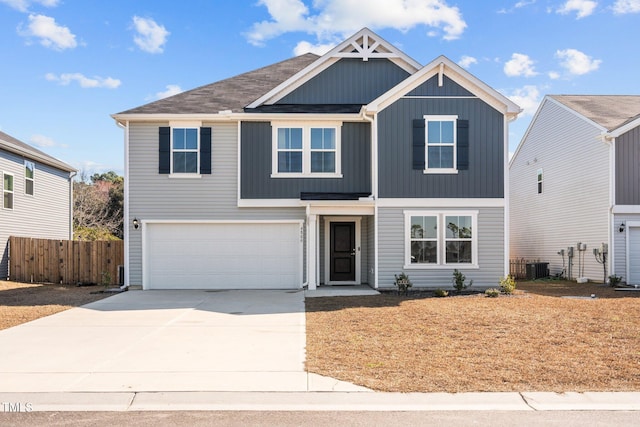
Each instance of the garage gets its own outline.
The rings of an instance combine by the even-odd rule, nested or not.
[[[627,257],[628,275],[627,282],[630,284],[640,284],[640,223],[630,222],[628,224],[628,249]]]
[[[151,221],[143,223],[143,289],[297,289],[303,286],[303,262],[302,221],[276,221],[254,222],[239,221],[227,222],[160,222]]]

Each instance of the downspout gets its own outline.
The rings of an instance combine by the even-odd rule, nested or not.
[[[116,120],[117,125],[124,130],[124,143],[125,147],[124,154],[124,202],[123,225],[124,251],[124,284],[119,288],[123,290],[128,288],[130,283],[129,242],[129,163],[129,122],[128,120],[123,124]]]
[[[616,203],[615,196],[616,187],[615,176],[615,145],[616,139],[605,134],[603,137],[603,142],[609,145],[609,195],[609,199],[608,220],[609,226],[607,230],[608,249],[607,270],[609,275],[618,274],[614,271],[615,261],[614,228],[615,217],[613,211]]]
[[[69,175],[69,198],[70,202],[69,211],[70,209],[69,216],[69,240],[73,240],[74,236],[73,225],[74,218],[73,213],[74,209],[73,186],[73,180],[77,175],[77,171],[72,171]]]
[[[509,160],[509,123],[517,119],[517,114],[510,116],[506,114],[504,116],[504,137],[504,158],[503,162],[504,166],[504,174],[503,178],[504,186],[504,238],[504,277],[510,274],[510,194],[510,183],[509,177],[510,173]]]
[[[378,227],[378,152],[377,125],[377,115],[375,112],[372,117],[367,116],[365,108],[362,108],[361,115],[364,120],[370,123],[371,129],[371,175],[372,195],[374,202],[374,269],[373,273],[374,277],[374,289],[378,289],[379,284],[378,281],[378,248],[379,244]]]

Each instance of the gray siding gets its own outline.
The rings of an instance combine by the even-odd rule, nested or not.
[[[407,94],[407,96],[474,96],[473,94],[455,82],[445,75],[443,75],[443,86],[438,85],[439,80],[437,74]]]
[[[640,166],[640,131],[640,127],[637,127],[617,138],[615,144],[615,180],[616,184],[615,205],[640,205]]]
[[[626,231],[621,233],[619,231],[619,227],[621,223],[627,224],[632,221],[640,222],[640,214],[615,214],[613,221],[613,228],[612,232],[614,264],[611,268],[611,271],[607,274],[615,274],[623,277],[623,281],[627,281],[627,235]]]
[[[269,122],[244,122],[242,126],[241,193],[243,199],[254,199],[287,198],[300,199],[300,192],[371,192],[371,158],[370,127],[369,123],[344,123],[341,132],[341,146],[342,178],[271,178],[272,168],[272,128]]]
[[[363,275],[363,282],[366,276],[366,283],[373,287],[375,283],[375,216],[369,216],[364,218],[367,224],[367,234],[363,236],[363,245],[366,245],[367,249],[367,268],[366,275]],[[364,240],[366,237],[366,241]]]
[[[552,274],[561,273],[564,263],[558,252],[580,242],[586,244],[584,277],[594,280],[603,280],[602,266],[597,263],[592,253],[593,249],[608,241],[609,215],[609,146],[598,138],[601,132],[598,128],[558,105],[553,101],[545,101],[537,115],[510,166],[510,254],[512,258],[538,259],[548,263]],[[537,171],[543,169],[543,194],[537,194]],[[574,258],[573,278],[577,278],[577,258]]]
[[[40,163],[36,162],[34,177],[34,195],[25,195],[25,188],[24,157],[0,150],[0,281],[8,276],[8,236],[16,236],[51,239],[69,239],[71,235],[70,222],[70,194],[69,173]],[[12,174],[14,178],[14,206],[13,210],[4,209],[2,195],[4,182],[1,175],[5,172]]]
[[[409,205],[405,208],[379,208],[378,224],[379,228],[378,260],[379,264],[379,288],[394,288],[394,274],[406,273],[410,278],[414,287],[452,289],[452,274],[455,267],[446,267],[434,269],[403,269],[405,252],[404,211],[412,208]],[[478,288],[495,287],[499,286],[499,278],[504,275],[504,210],[500,208],[485,208],[475,209],[471,207],[460,209],[454,209],[445,206],[429,208],[429,210],[453,211],[458,210],[478,210],[478,269],[460,269],[466,276],[468,280],[474,280],[473,286]],[[413,208],[418,210],[423,208]]]
[[[381,112],[379,116],[379,196],[385,198],[502,198],[504,191],[504,131],[503,115],[479,99],[446,98],[402,98]],[[424,174],[422,170],[412,170],[412,120],[421,118],[425,115],[458,115],[459,119],[469,120],[469,170],[461,170],[456,174]]]
[[[366,104],[384,93],[408,77],[410,74],[386,59],[371,59],[365,62],[360,59],[348,59],[340,60],[280,100],[277,104]]]
[[[129,217],[144,220],[230,220],[305,219],[305,208],[267,209],[237,208],[237,124],[202,124],[212,127],[212,175],[203,175],[198,179],[174,179],[158,174],[158,128],[169,123],[142,123],[131,125],[129,133]],[[135,230],[129,223],[129,263],[131,285],[142,285],[142,265],[141,230]]]

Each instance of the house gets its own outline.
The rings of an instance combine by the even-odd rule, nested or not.
[[[568,95],[551,95],[544,98],[510,163],[510,214],[511,256],[548,262],[551,274],[562,274],[571,279],[582,278],[601,282],[610,274],[621,276],[629,283],[640,283],[640,132],[640,96]],[[606,273],[594,254],[594,249],[601,251],[603,244],[607,247]]]
[[[52,239],[71,239],[73,234],[72,213],[72,178],[76,172],[74,168],[3,132],[0,132],[0,189],[2,196],[0,203],[0,281],[9,277],[9,236],[15,236]]]
[[[366,27],[321,57],[307,54],[112,115],[125,134],[125,210],[126,284],[147,289],[192,288],[315,288],[319,285],[367,284],[374,288],[394,288],[394,275],[405,271],[416,287],[450,287],[453,269],[460,269],[478,285],[495,286],[508,267],[507,202],[508,123],[521,111],[517,105],[442,55],[424,67]]]

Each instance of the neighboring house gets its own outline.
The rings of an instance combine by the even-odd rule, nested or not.
[[[113,115],[125,133],[125,243],[126,283],[146,289],[179,288],[314,288],[318,285],[367,284],[374,288],[394,288],[394,274],[406,272],[416,287],[450,287],[453,269],[460,269],[479,286],[495,286],[508,267],[506,205],[508,150],[508,124],[520,111],[518,106],[442,55],[424,67],[368,29],[363,29],[323,56],[307,54]]]
[[[593,252],[604,244],[608,245],[607,275],[616,273],[630,283],[640,283],[640,96],[555,95],[545,97],[510,163],[510,220],[511,257],[548,261],[551,274],[564,273],[569,278],[568,248],[573,247],[574,254],[570,278],[584,277],[596,281],[604,281],[603,265],[597,262]],[[577,243],[587,244],[578,260]],[[564,249],[564,258],[559,252]]]
[[[72,239],[72,178],[75,174],[74,168],[0,131],[0,190],[2,194],[0,201],[0,280],[7,279],[9,272],[9,254],[8,241],[10,236],[14,236],[53,239]]]

